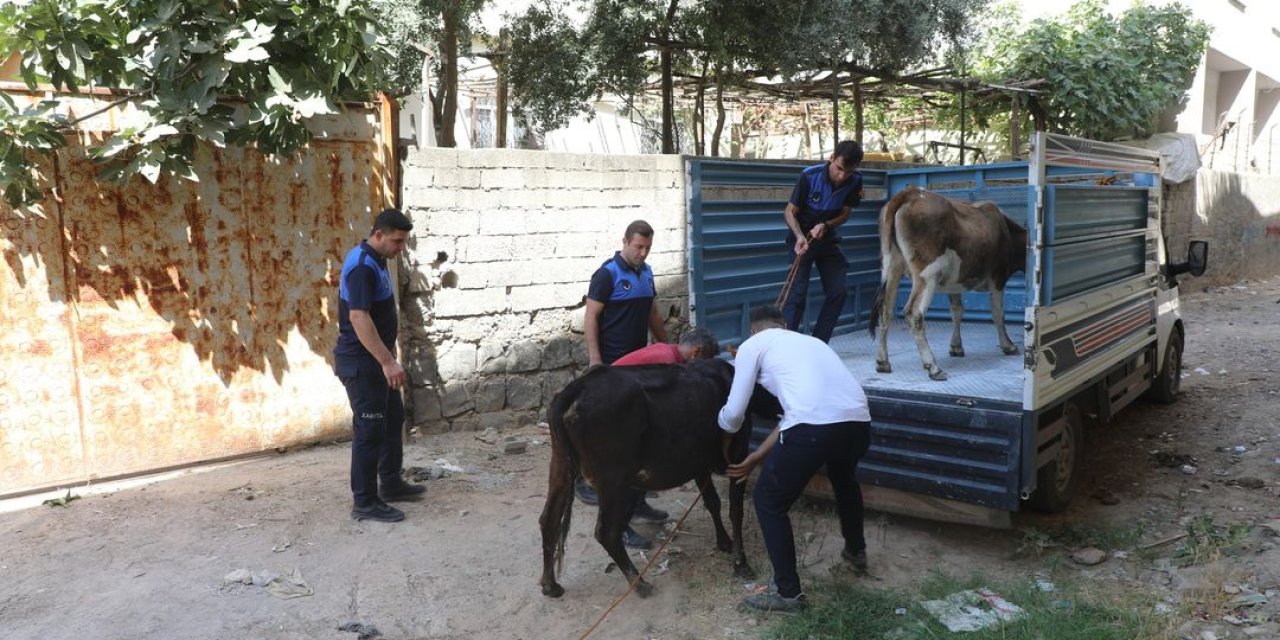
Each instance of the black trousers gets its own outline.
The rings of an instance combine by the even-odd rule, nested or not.
[[[780,596],[793,597],[802,592],[797,570],[794,537],[788,511],[803,491],[811,477],[825,464],[833,488],[846,549],[856,553],[865,549],[863,499],[855,474],[858,463],[868,450],[870,441],[870,424],[866,422],[843,422],[821,425],[797,424],[781,432],[779,439],[764,461],[753,495],[753,502],[766,548],[774,571],[774,581]]]
[[[798,331],[804,315],[812,267],[817,264],[825,298],[811,335],[825,342],[829,342],[836,326],[840,312],[847,298],[845,278],[848,263],[838,244],[832,242],[810,247],[801,258],[790,293],[782,306],[788,329]],[[795,257],[793,245],[790,255],[793,261]]]
[[[355,504],[359,506],[367,506],[378,500],[378,479],[385,484],[398,482],[403,462],[403,449],[402,434],[405,415],[402,394],[388,385],[380,364],[372,358],[351,357],[338,357],[335,362],[335,372],[345,387],[353,414],[353,438],[350,474],[350,484]]]

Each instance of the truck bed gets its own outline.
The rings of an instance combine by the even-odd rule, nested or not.
[[[865,329],[835,336],[830,343],[868,394],[874,395],[878,391],[906,391],[1021,403],[1023,395],[1023,358],[1019,355],[1006,355],[1000,351],[993,324],[983,321],[967,321],[962,324],[962,336],[966,357],[956,358],[948,355],[951,331],[951,321],[926,320],[926,334],[938,362],[949,375],[946,381],[930,380],[921,365],[915,341],[900,318],[895,318],[890,327],[888,348],[894,371],[885,375],[875,371],[876,342]],[[1011,339],[1021,349],[1024,337],[1020,326],[1007,324]]]

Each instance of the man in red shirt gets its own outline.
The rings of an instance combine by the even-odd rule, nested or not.
[[[719,354],[719,345],[713,334],[706,329],[694,328],[684,333],[678,344],[656,343],[631,352],[613,362],[611,366],[626,366],[660,364],[678,364],[697,358],[713,358]]]
[[[610,366],[668,365],[683,363],[696,358],[715,358],[720,350],[718,342],[712,333],[705,329],[693,328],[682,335],[678,344],[655,343],[631,352],[612,362]],[[668,516],[667,512],[657,509],[647,503],[647,492],[638,491],[630,520],[637,518],[654,521],[665,521]],[[628,525],[624,532],[624,544],[636,548],[649,548],[651,543]],[[584,497],[579,492],[579,498]]]

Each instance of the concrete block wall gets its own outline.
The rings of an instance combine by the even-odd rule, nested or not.
[[[1206,282],[1224,283],[1246,278],[1265,278],[1280,274],[1280,176],[1233,173],[1201,169],[1196,176],[1196,214],[1192,220],[1190,237],[1210,240],[1209,267],[1205,277]],[[1186,254],[1184,247],[1180,255],[1175,248],[1174,258],[1179,259]]]
[[[688,322],[686,201],[683,161],[680,156],[563,154],[540,151],[499,149],[464,150],[429,148],[411,152],[404,160],[402,207],[416,224],[402,268],[402,353],[411,381],[409,423],[430,431],[502,428],[540,419],[553,395],[585,368],[587,357],[582,331],[584,300],[592,273],[621,246],[624,229],[633,219],[646,219],[656,230],[649,262],[655,273],[659,308],[672,330]]]

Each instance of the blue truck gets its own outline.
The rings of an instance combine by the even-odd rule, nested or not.
[[[872,414],[872,445],[858,472],[868,506],[879,510],[994,527],[1009,527],[1011,513],[1025,506],[1047,511],[1064,510],[1081,482],[1085,422],[1105,423],[1139,397],[1170,403],[1178,396],[1185,331],[1179,308],[1177,276],[1204,272],[1208,244],[1191,241],[1185,263],[1171,261],[1162,231],[1160,154],[1135,147],[1037,132],[1028,160],[995,164],[862,170],[867,195],[840,230],[842,247],[850,263],[845,277],[849,296],[831,344],[866,390]],[[1026,269],[1010,281],[1005,292],[1005,318],[1020,355],[1008,356],[999,350],[986,293],[965,293],[964,358],[942,357],[949,379],[935,382],[919,366],[915,345],[899,315],[890,325],[890,357],[899,364],[893,373],[876,373],[874,341],[867,330],[872,302],[880,283],[879,210],[890,197],[911,184],[962,201],[993,201],[1029,231]],[[781,162],[748,162],[695,158],[687,160],[690,302],[693,324],[711,329],[724,344],[739,344],[748,334],[748,309],[775,301],[789,268],[782,210],[803,165]],[[926,322],[931,344],[944,344],[951,332],[946,295],[938,295]],[[823,297],[815,275],[804,318],[814,319]],[[821,475],[810,486],[810,493],[827,494],[830,486]],[[757,443],[773,427],[756,424]]]

